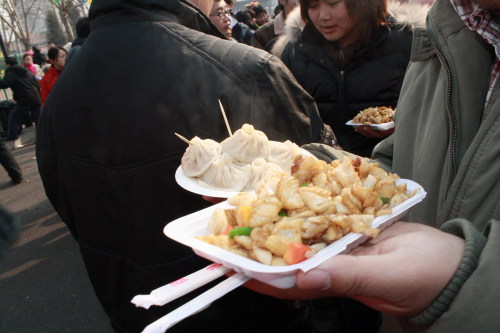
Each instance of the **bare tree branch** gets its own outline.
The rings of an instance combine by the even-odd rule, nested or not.
[[[29,49],[31,45],[31,35],[38,19],[40,11],[40,0],[4,0],[0,2],[0,20],[5,33],[7,30],[12,34],[20,41],[26,49]]]

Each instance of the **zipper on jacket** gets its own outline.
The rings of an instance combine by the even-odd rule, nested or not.
[[[341,94],[338,96],[343,96],[344,78],[345,74],[344,65],[345,57],[344,59],[344,54],[342,49],[340,49],[339,52],[339,61],[340,73],[341,81],[339,86],[340,90],[339,93]]]
[[[427,33],[430,39],[434,41],[433,46],[439,59],[445,70],[447,74],[447,97],[446,104],[448,113],[451,118],[453,127],[452,130],[452,143],[451,152],[452,174],[449,185],[447,189],[447,195],[449,194],[454,183],[457,172],[457,152],[458,130],[457,118],[452,108],[452,79],[451,70],[446,60],[441,51],[438,47],[434,37],[429,30]],[[437,216],[435,223],[435,227],[438,228],[439,226],[439,222],[443,217],[444,211],[441,209]]]
[[[345,60],[343,51],[341,48],[338,53],[339,70],[340,76],[340,81],[338,85],[338,95],[339,97],[337,102],[339,109],[343,109],[345,108],[344,87],[344,75],[345,77],[344,62]]]

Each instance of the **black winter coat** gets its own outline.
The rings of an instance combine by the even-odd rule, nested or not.
[[[373,148],[381,140],[368,138],[355,132],[351,126],[346,126],[345,123],[354,117],[359,111],[372,106],[383,106],[396,107],[405,71],[409,62],[412,38],[412,32],[399,26],[385,26],[380,29],[369,45],[363,47],[356,52],[347,65],[335,64],[327,54],[325,44],[311,26],[307,25],[296,41],[289,42],[282,53],[281,58],[306,91],[310,93],[317,103],[322,118],[325,123],[331,126],[335,133],[339,144],[344,150],[363,156],[370,157]]]
[[[12,88],[13,98],[19,105],[25,105],[30,106],[37,105],[41,105],[40,88],[38,82],[32,73],[25,67],[18,65],[12,65],[5,70],[5,76],[0,82],[0,89]]]
[[[232,37],[237,41],[244,44],[251,45],[251,40],[254,33],[247,25],[241,22],[238,22],[233,26],[232,31]]]
[[[300,86],[279,59],[262,50],[223,39],[209,19],[186,0],[146,0],[142,1],[116,0],[94,0],[90,9],[91,33],[72,62],[59,77],[46,103],[42,114],[37,142],[37,161],[47,196],[80,245],[81,252],[96,294],[115,327],[121,332],[140,332],[150,323],[193,298],[192,294],[161,307],[153,307],[146,311],[131,304],[131,299],[191,273],[209,264],[195,255],[192,250],[167,238],[162,230],[170,221],[208,206],[201,196],[186,191],[176,183],[174,176],[187,145],[175,136],[175,132],[189,138],[196,136],[221,141],[229,136],[217,100],[222,101],[233,132],[247,122],[264,131],[271,140],[291,140],[299,145],[320,140],[322,124],[314,101]],[[238,288],[202,312],[179,323],[170,332],[255,332],[272,326],[278,331],[295,331],[304,321],[302,308],[288,306],[286,302]]]

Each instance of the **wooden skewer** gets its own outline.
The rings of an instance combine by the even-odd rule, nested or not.
[[[229,125],[224,109],[222,104],[220,100],[220,99],[218,100],[223,117],[228,131],[230,136],[232,136],[232,132]]]
[[[174,133],[175,135],[179,137],[179,138],[185,142],[190,145],[192,145],[192,143],[187,139],[181,135],[177,133]]]

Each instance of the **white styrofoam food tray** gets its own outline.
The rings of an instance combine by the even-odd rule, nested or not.
[[[216,188],[211,187],[198,179],[197,178],[189,177],[185,175],[181,165],[177,169],[175,173],[175,179],[178,185],[179,185],[186,190],[196,194],[208,196],[218,198],[228,198],[236,195],[240,191],[233,191]],[[311,153],[304,149],[300,148],[301,154],[307,156],[313,156]]]
[[[351,233],[334,242],[310,258],[300,263],[286,266],[273,266],[265,265],[194,238],[196,236],[204,236],[210,234],[208,223],[214,210],[219,207],[228,209],[232,207],[225,201],[218,204],[180,218],[169,223],[164,229],[165,235],[176,241],[192,248],[197,255],[225,266],[250,277],[273,286],[284,289],[293,287],[295,283],[295,275],[298,270],[305,272],[315,267],[335,255],[347,252],[363,243],[368,237],[358,233]],[[403,217],[409,208],[415,205],[424,199],[426,193],[420,185],[410,180],[399,179],[398,183],[407,183],[407,194],[419,189],[415,195],[392,209],[392,214],[376,217],[371,226],[382,230]]]
[[[395,127],[395,125],[393,121],[385,123],[380,124],[376,124],[366,125],[362,123],[355,123],[351,120],[347,122],[346,121],[346,125],[353,126],[368,126],[374,129],[379,130],[387,130]]]

